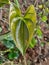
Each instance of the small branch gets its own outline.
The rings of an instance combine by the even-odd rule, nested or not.
[[[24,58],[24,65],[27,65],[27,63],[25,55],[23,56]]]
[[[10,31],[5,32],[7,33],[1,33],[0,36],[2,36],[6,34],[10,33]]]

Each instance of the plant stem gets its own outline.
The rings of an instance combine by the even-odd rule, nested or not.
[[[20,8],[20,4],[19,4],[18,0],[14,0],[14,1],[18,8]]]
[[[26,58],[24,54],[23,58],[24,56],[24,65],[27,65]]]

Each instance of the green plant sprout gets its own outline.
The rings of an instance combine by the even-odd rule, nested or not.
[[[37,19],[36,19],[36,12],[34,6],[33,5],[30,5],[27,9],[25,13],[24,16],[22,16],[20,8],[17,5],[18,3],[17,1],[15,1],[16,3],[12,3],[12,2],[10,2],[9,25],[10,26],[11,33],[14,40],[16,47],[20,50],[21,53],[21,52],[23,57],[24,57],[24,65],[27,65],[26,58],[25,57],[26,50],[28,48],[29,44],[31,42],[36,24],[36,21]],[[3,5],[7,3],[8,4],[9,3],[9,0],[5,0],[3,1],[3,0],[0,0],[0,3],[2,3]],[[0,4],[1,7],[2,5]],[[16,4],[17,3],[17,4]]]

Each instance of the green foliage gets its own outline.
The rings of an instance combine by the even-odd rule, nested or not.
[[[4,46],[5,44],[6,48],[9,48],[7,50],[3,51],[3,55],[7,53],[9,53],[7,55],[7,59],[12,60],[13,60],[18,58],[20,53],[18,49],[16,48],[13,40],[10,33],[9,34],[5,36],[4,34],[5,38],[2,38],[2,42]],[[3,63],[3,59],[0,59],[0,64]]]
[[[1,33],[2,29],[0,26],[0,31]]]
[[[11,49],[15,47],[13,40],[4,39],[2,40],[4,45],[8,48]]]
[[[4,63],[3,62],[3,59],[0,58],[0,64]]]
[[[25,54],[27,48],[28,48],[30,40],[31,41],[34,31],[34,30],[36,23],[36,13],[33,5],[32,5],[29,7],[28,8],[24,16],[23,17],[19,8],[20,7],[16,5],[19,5],[17,0],[14,0],[15,4],[13,3],[10,4],[10,18],[9,16],[10,20],[10,26],[12,35],[16,44],[17,48],[21,51],[22,55]],[[4,44],[7,48],[11,48],[9,47],[13,48],[13,43],[10,41],[6,39],[3,39],[4,43]],[[0,0],[0,7],[5,4],[9,4],[9,0],[3,0],[5,1]],[[2,40],[2,39],[1,38],[1,40]]]
[[[37,36],[42,39],[43,34],[42,33],[41,29],[38,27],[37,26],[36,32]]]
[[[34,48],[37,43],[37,40],[34,38],[32,38],[32,39],[29,46],[30,48]]]
[[[44,22],[46,22],[47,18],[46,16],[42,16],[41,20]]]
[[[4,42],[3,43],[3,46],[4,44],[7,48],[11,49],[15,48],[15,45],[13,40],[11,36],[11,35],[10,31],[8,34],[2,35],[0,37],[0,41]]]
[[[10,26],[11,24],[12,20],[15,16],[15,18],[18,17],[19,16],[20,18],[21,14],[21,13],[20,9],[15,5],[17,4],[11,3],[10,6],[10,14],[9,12],[10,16],[10,19],[9,17],[10,21]],[[18,19],[19,18],[17,18],[17,19]]]
[[[19,5],[18,0],[14,0],[14,1],[18,8],[21,6]]]
[[[10,26],[12,35],[15,42],[17,48],[21,51],[22,55],[24,55],[26,51],[27,47],[28,49],[29,43],[31,41],[34,31],[34,29],[36,25],[36,13],[33,5],[30,5],[27,10],[24,16],[22,16],[20,9],[13,3],[11,3],[10,10],[10,17],[9,15],[10,19]]]
[[[0,0],[0,3],[9,3],[9,0]]]
[[[39,15],[38,16],[42,17],[42,12],[41,12],[37,14]]]
[[[0,41],[3,41],[1,40],[6,39],[11,36],[10,33],[10,32],[6,34],[0,36]]]
[[[0,7],[1,7],[5,4],[9,4],[9,0],[0,0]]]
[[[13,60],[13,59],[17,59],[18,58],[20,53],[19,52],[18,50],[10,50],[12,51],[8,53],[8,59]]]

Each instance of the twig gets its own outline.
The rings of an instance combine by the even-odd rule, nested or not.
[[[11,32],[9,31],[5,32],[7,33],[1,33],[0,36],[6,35],[7,34]]]

